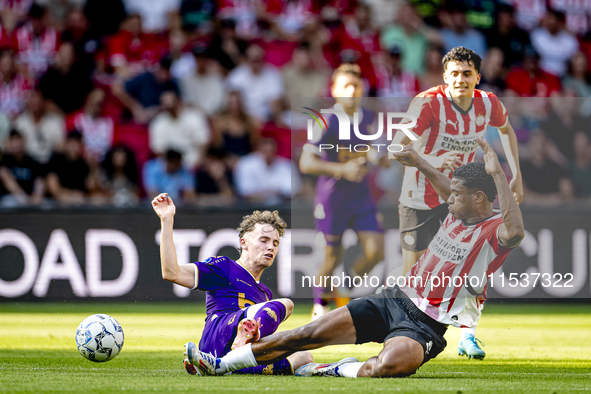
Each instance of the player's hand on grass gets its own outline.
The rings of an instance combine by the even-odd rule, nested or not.
[[[514,176],[510,183],[510,189],[513,193],[513,195],[518,205],[520,204],[523,198],[524,192],[521,176]]]
[[[505,174],[499,162],[497,155],[489,144],[481,138],[477,138],[476,140],[479,145],[484,151],[484,155],[485,169],[488,174],[492,176],[499,174]]]
[[[366,165],[366,157],[358,157],[360,158],[353,159],[343,164],[342,170],[341,170],[338,178],[341,177],[349,181],[353,182],[360,183],[368,173],[368,169]]]
[[[161,219],[162,220],[166,219],[170,219],[174,217],[176,210],[176,208],[172,200],[167,193],[161,193],[152,200],[152,205],[154,210]]]

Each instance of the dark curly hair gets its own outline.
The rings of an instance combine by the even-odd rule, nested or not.
[[[477,73],[479,72],[481,65],[482,60],[478,54],[471,50],[462,46],[453,48],[443,57],[442,62],[444,70],[445,71],[449,62],[455,61],[462,62],[466,61],[469,65],[471,61],[474,66]]]
[[[497,194],[496,186],[493,177],[486,172],[484,163],[480,162],[473,162],[461,166],[453,172],[453,177],[462,180],[464,186],[468,189],[476,189],[485,193],[490,202],[494,202]]]

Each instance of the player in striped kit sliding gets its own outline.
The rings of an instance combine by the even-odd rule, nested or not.
[[[280,332],[250,343],[230,352],[221,358],[199,351],[194,344],[186,349],[188,357],[203,375],[221,375],[239,369],[272,363],[298,351],[316,349],[324,346],[373,342],[383,342],[384,346],[379,355],[361,363],[351,356],[332,364],[310,363],[298,369],[295,376],[372,377],[402,377],[414,374],[419,367],[442,352],[446,345],[444,335],[448,326],[471,327],[477,323],[486,297],[487,278],[500,268],[510,252],[519,245],[524,236],[522,215],[494,151],[483,139],[476,139],[477,144],[485,151],[484,163],[478,162],[465,164],[455,171],[451,180],[430,164],[408,145],[394,157],[404,165],[416,167],[430,182],[436,191],[449,204],[449,212],[421,259],[415,264],[401,287],[389,287],[374,295],[356,299],[304,326],[293,330]],[[493,202],[498,193],[501,213],[493,211]],[[446,282],[443,277],[452,278]]]
[[[507,110],[501,101],[492,93],[474,89],[480,80],[479,70],[481,63],[480,57],[472,50],[462,47],[457,47],[450,50],[442,60],[444,71],[443,78],[447,85],[436,86],[417,95],[411,103],[408,112],[418,117],[416,126],[410,129],[419,138],[414,142],[402,132],[398,132],[394,138],[392,144],[410,145],[431,165],[451,178],[453,170],[464,164],[473,162],[478,145],[475,138],[483,137],[489,126],[497,128],[513,177],[510,183],[510,188],[519,205],[523,196],[523,190],[515,132],[509,122]],[[403,274],[407,274],[423,254],[448,213],[447,204],[437,193],[429,180],[416,168],[407,166],[405,170],[399,208],[401,241],[403,260]],[[458,354],[483,360],[485,353],[478,344],[474,328],[462,328],[462,333],[458,348]],[[390,159],[395,157],[390,153]]]

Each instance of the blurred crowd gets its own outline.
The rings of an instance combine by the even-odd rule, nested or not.
[[[525,204],[555,205],[571,201],[591,201],[591,105],[585,100],[591,96],[591,2],[552,0],[506,1],[410,0],[31,0],[0,0],[0,206],[47,205],[92,205],[135,206],[166,190],[179,205],[226,206],[240,201],[273,204],[298,196],[311,196],[314,180],[298,173],[299,137],[293,137],[289,98],[329,96],[331,71],[343,63],[356,63],[361,67],[367,97],[410,97],[442,82],[442,55],[455,46],[466,46],[483,57],[480,88],[506,98],[520,145],[521,166],[526,189]],[[399,168],[373,174],[376,198],[396,199],[401,175]]]

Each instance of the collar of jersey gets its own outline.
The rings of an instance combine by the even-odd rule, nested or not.
[[[479,224],[487,221],[493,218],[501,213],[502,212],[498,211],[493,210],[493,215],[487,218],[477,222],[473,223],[467,223],[462,220],[462,224],[464,227],[468,227],[475,226]]]
[[[472,100],[468,109],[464,111],[461,107],[456,104],[451,95],[449,91],[449,86],[445,87],[445,92],[446,96],[449,100],[452,106],[463,115],[467,115],[469,113],[473,106],[474,98],[474,91],[472,95]]]
[[[255,281],[258,285],[260,281],[261,280],[257,280],[253,274],[238,260],[234,261],[241,267],[248,272]]]

